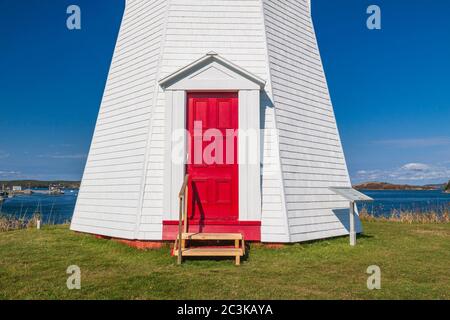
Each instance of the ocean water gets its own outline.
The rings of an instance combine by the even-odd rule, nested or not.
[[[16,196],[10,199],[5,199],[3,203],[0,203],[0,212],[18,218],[23,218],[21,217],[29,218],[33,216],[36,211],[40,211],[43,223],[53,223],[60,224],[65,223],[71,220],[73,214],[77,196],[78,194],[78,190],[64,190],[66,194],[60,195],[47,195],[43,194],[21,195]]]
[[[382,190],[378,191],[368,190],[362,190],[363,193],[374,199],[374,201],[369,203],[359,204],[358,208],[366,208],[369,212],[376,216],[388,216],[394,211],[407,211],[420,213],[421,212],[437,211],[437,213],[441,213],[445,210],[450,210],[450,195],[439,190],[423,191],[410,191]]]
[[[406,210],[416,212],[426,212],[432,210],[439,212],[446,210],[450,210],[450,195],[439,191],[372,191],[366,190],[362,192],[376,200],[373,202],[360,204],[359,208],[367,208],[369,212],[377,216],[390,215],[393,210]],[[64,223],[70,221],[74,211],[78,190],[65,190],[65,195],[46,195],[38,194],[18,196],[11,199],[7,199],[2,203],[0,203],[0,212],[9,215],[17,217],[32,217],[37,210],[41,212],[44,223]]]

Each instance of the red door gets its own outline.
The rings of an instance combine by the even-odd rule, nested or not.
[[[203,224],[239,221],[238,188],[238,156],[237,152],[238,106],[238,93],[189,93],[188,97],[187,116],[187,127],[189,132],[188,147],[188,159],[187,172],[190,177],[188,199],[188,213],[191,224]]]

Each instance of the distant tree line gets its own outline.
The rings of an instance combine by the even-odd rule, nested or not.
[[[450,180],[449,182],[445,188],[445,191],[450,192]]]
[[[27,180],[17,180],[13,181],[0,181],[0,191],[3,187],[8,190],[14,186],[20,186],[24,189],[31,188],[47,188],[51,185],[53,186],[57,186],[61,188],[73,189],[77,189],[81,186],[79,181],[65,181],[63,180],[49,181]]]

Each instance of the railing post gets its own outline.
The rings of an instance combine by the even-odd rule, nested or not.
[[[351,246],[355,246],[356,244],[356,239],[355,220],[355,202],[351,200],[350,205],[350,244]]]
[[[184,231],[185,227],[184,228],[185,222],[185,210],[186,212],[185,203],[185,194],[184,194],[181,199],[180,202],[180,206],[183,208],[181,222],[182,220],[181,229],[181,233],[179,234],[180,240],[181,250],[184,250],[185,248],[185,243],[183,239],[182,233],[186,232]]]
[[[180,197],[179,214],[179,220],[178,237],[178,241],[175,243],[178,243],[178,254],[177,261],[178,265],[181,265],[182,261],[182,228],[183,208],[183,204],[184,200],[183,197]]]
[[[188,185],[187,185],[185,193],[184,206],[184,233],[187,233],[188,231],[188,203],[189,199],[188,194],[189,196],[189,190]]]
[[[178,237],[175,244],[178,244],[178,248],[174,248],[178,250],[178,257],[177,261],[180,265],[182,262],[182,254],[185,247],[185,241],[183,238],[183,229],[186,234],[188,229],[187,222],[188,218],[187,215],[188,187],[189,175],[186,175],[184,179],[183,185],[179,194],[179,220],[178,233]],[[184,221],[184,227],[182,226]]]

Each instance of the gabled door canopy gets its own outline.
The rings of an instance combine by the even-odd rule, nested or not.
[[[160,86],[165,90],[252,90],[256,89],[260,90],[265,87],[266,81],[253,74],[233,63],[225,59],[213,51],[208,54],[188,65],[178,70],[159,81]]]

